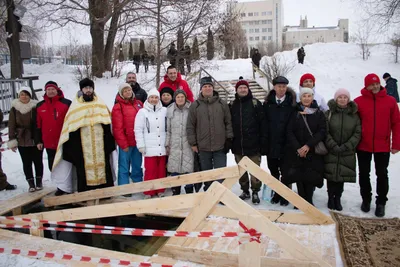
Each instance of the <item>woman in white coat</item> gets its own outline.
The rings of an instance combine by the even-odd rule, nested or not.
[[[156,89],[152,89],[148,94],[148,97],[144,104],[144,108],[140,109],[136,117],[134,129],[138,149],[144,156],[144,169],[145,167],[144,181],[154,180],[166,177],[166,152],[165,143],[167,126],[166,123],[166,117],[167,109],[162,106],[159,93]],[[146,199],[156,195],[159,197],[164,197],[164,189],[158,189],[144,192]]]
[[[167,129],[166,146],[169,153],[168,164],[168,172],[173,176],[189,173],[193,173],[194,163],[194,154],[188,142],[186,129],[187,119],[189,112],[190,103],[187,99],[186,91],[179,89],[174,92],[174,102],[167,109]],[[172,188],[173,195],[179,195],[182,187],[178,186]],[[193,184],[184,186],[186,193],[193,193]]]

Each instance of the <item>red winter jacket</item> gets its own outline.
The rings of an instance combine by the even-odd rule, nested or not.
[[[50,99],[47,95],[44,95],[44,100],[37,104],[37,114],[36,116],[37,128],[35,132],[35,144],[43,143],[44,148],[53,149],[57,149],[58,143],[61,133],[65,117],[71,104],[71,101],[65,98],[61,89],[57,87],[58,95]]]
[[[132,100],[125,100],[118,94],[116,98],[116,103],[113,107],[112,112],[112,128],[114,137],[119,147],[123,149],[136,146],[136,141],[134,133],[134,124],[136,116],[138,112],[143,106],[142,102],[135,98]]]
[[[374,94],[366,89],[365,88],[360,91],[362,95],[353,100],[357,103],[362,125],[362,137],[357,149],[368,152],[390,152],[391,148],[393,149],[400,150],[400,115],[399,108],[394,98],[388,95],[385,88],[381,87],[380,93]],[[390,143],[391,139],[391,133],[392,135],[392,148]]]
[[[185,91],[187,95],[187,100],[191,102],[194,102],[194,97],[192,92],[188,84],[185,80],[183,80],[180,73],[177,74],[177,79],[174,81],[172,81],[168,78],[167,73],[164,77],[164,81],[160,86],[158,90],[160,93],[163,88],[168,87],[172,88],[174,92],[178,89],[181,89]]]

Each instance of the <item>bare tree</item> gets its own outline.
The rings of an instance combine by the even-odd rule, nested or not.
[[[352,36],[353,41],[359,45],[361,52],[360,52],[362,56],[363,60],[368,60],[370,56],[370,48],[372,40],[373,26],[371,22],[372,21],[366,20],[357,23],[357,29],[353,37]]]
[[[399,61],[400,43],[400,34],[398,33],[395,33],[391,39],[391,43],[393,47],[393,51],[394,59],[395,63],[398,63]]]
[[[394,25],[400,25],[400,0],[354,0],[368,15],[370,20],[371,18],[378,27],[377,28],[381,30],[386,30],[389,26]]]
[[[272,82],[272,81],[275,77],[280,76],[286,76],[293,70],[295,66],[295,62],[289,62],[282,53],[275,53],[274,55],[270,57],[266,57],[263,66],[262,64],[262,69],[264,72],[266,76],[266,78],[268,82],[268,90],[271,90],[270,84],[271,86]]]

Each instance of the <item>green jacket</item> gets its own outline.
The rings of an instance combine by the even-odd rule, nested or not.
[[[326,113],[328,127],[326,143],[329,152],[325,157],[325,167],[324,176],[328,181],[337,182],[356,182],[356,158],[355,154],[356,148],[361,138],[361,122],[357,112],[358,108],[356,102],[350,101],[347,108],[343,109],[338,106],[336,102],[333,99],[328,102],[329,109]]]

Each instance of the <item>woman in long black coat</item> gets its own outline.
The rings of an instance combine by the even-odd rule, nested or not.
[[[324,141],[326,137],[326,119],[324,113],[319,109],[317,104],[314,100],[313,90],[308,88],[303,88],[300,92],[300,101],[297,105],[296,111],[292,116],[288,126],[287,135],[287,143],[284,161],[284,174],[283,176],[285,184],[296,183],[297,185],[298,194],[311,204],[313,204],[312,198],[315,186],[321,188],[323,185],[324,161],[323,156],[315,154],[315,147],[320,141]],[[311,131],[312,136],[307,128],[306,121]]]

